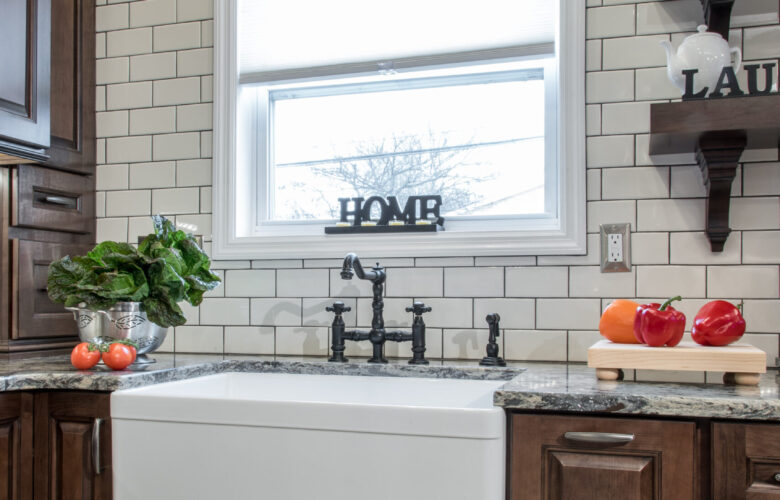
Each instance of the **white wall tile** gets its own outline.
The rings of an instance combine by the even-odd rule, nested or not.
[[[128,164],[112,164],[110,165],[98,165],[96,168],[96,190],[123,190],[128,188]]]
[[[327,296],[329,289],[329,271],[326,269],[285,269],[277,271],[277,297],[322,297]]]
[[[688,298],[705,297],[705,266],[671,266],[636,266],[637,297],[663,297],[667,298],[679,295],[684,299]]]
[[[597,201],[601,199],[602,192],[601,185],[602,180],[601,169],[588,169],[586,173],[587,176],[586,181],[586,192],[588,201]]]
[[[704,232],[676,232],[670,234],[670,260],[672,264],[740,264],[741,232],[731,232],[722,252],[712,252],[709,240]]]
[[[194,22],[190,23],[181,23],[154,27],[154,51],[156,52],[177,50],[195,48],[200,46],[201,26],[199,22]]]
[[[96,85],[126,82],[129,80],[129,57],[115,57],[117,58],[101,59],[96,61]]]
[[[212,239],[211,214],[185,214],[176,216],[176,225],[187,232],[202,236],[206,240]],[[241,267],[244,268],[250,267],[247,261],[237,261],[241,262]]]
[[[704,23],[701,5],[687,0],[678,1],[654,2],[637,5],[636,28],[638,34],[648,34],[690,31],[695,31],[697,26]]]
[[[634,73],[631,69],[626,71],[610,71],[590,72],[586,74],[586,103],[603,103],[625,101],[632,101],[634,97]]]
[[[202,48],[182,51],[177,52],[177,76],[209,75],[213,73],[213,48]]]
[[[599,201],[587,203],[587,232],[599,232],[601,224],[627,223],[631,224],[631,228],[637,228],[636,202],[632,200],[628,201]]]
[[[205,20],[201,22],[201,45],[204,47],[213,46],[213,20]]]
[[[500,267],[482,267],[478,268],[456,267],[454,268],[444,268],[444,295],[450,297],[500,297],[504,295],[504,268]]]
[[[775,263],[780,264],[780,231],[747,231],[742,233],[742,263],[747,264],[766,264]],[[731,235],[726,243],[728,245]]]
[[[183,301],[178,304],[181,309],[184,316],[185,316],[187,325],[200,325],[199,316],[199,307],[193,306],[187,302]],[[133,239],[131,238],[128,240],[133,241]]]
[[[212,161],[209,159],[192,159],[190,160],[180,160],[176,162],[176,185],[180,187],[189,186],[202,186],[211,185],[212,179]]]
[[[733,230],[769,230],[780,229],[780,198],[776,197],[769,198],[732,198],[730,209],[730,224]]]
[[[601,198],[605,200],[614,199],[667,198],[669,193],[669,167],[633,167],[631,168],[616,168],[604,169],[602,173],[602,187]]]
[[[330,297],[373,297],[373,287],[371,282],[367,280],[361,280],[354,277],[350,280],[345,280],[340,277],[341,269],[330,269]]]
[[[597,71],[601,69],[601,45],[602,43],[600,39],[588,40],[586,43],[586,71]]]
[[[96,139],[96,163],[99,164],[106,163],[106,139]]]
[[[601,105],[596,104],[586,106],[586,135],[590,136],[601,135]]]
[[[144,237],[154,232],[153,222],[151,217],[128,217],[128,237],[127,242],[136,243],[139,241],[139,237]]]
[[[151,137],[147,136],[131,136],[127,137],[107,138],[106,147],[107,162],[112,163],[139,162],[151,160]]]
[[[205,131],[200,133],[201,150],[200,153],[202,158],[212,158],[213,136],[212,131]]]
[[[602,64],[604,70],[615,69],[640,68],[666,65],[666,58],[664,50],[659,46],[660,40],[669,40],[669,35],[651,35],[634,37],[605,39],[603,43]]]
[[[780,276],[778,266],[770,266],[753,265],[749,266],[711,266],[707,268],[707,296],[713,298],[733,297],[746,298],[778,298],[780,294]]]
[[[635,33],[635,5],[625,5],[623,6],[605,7],[588,9],[586,19],[586,38],[591,39],[630,35]]]
[[[302,355],[313,356],[315,355],[324,356],[328,354],[328,329],[324,327],[276,327],[276,355]]]
[[[534,327],[535,323],[535,304],[533,299],[494,298],[492,299],[476,298],[474,301],[474,326],[487,328],[486,318],[487,314],[498,313],[500,317],[500,327],[514,329],[529,329]]]
[[[442,268],[427,268],[420,267],[416,268],[395,268],[387,271],[387,279],[385,287],[386,293],[388,297],[409,297],[432,296],[439,297],[443,295],[443,272]]]
[[[136,82],[134,83],[126,83],[110,85],[106,86],[106,106],[108,110],[147,107],[152,105],[152,82]]]
[[[649,156],[649,142],[650,134],[638,134],[635,136],[636,146],[636,165],[658,165],[662,166],[675,165],[688,165],[696,162],[694,153],[675,154],[657,155]]]
[[[128,222],[126,218],[102,218],[96,220],[96,241],[100,242],[109,240],[123,242],[127,240],[127,226]]]
[[[443,355],[444,359],[480,359],[486,355],[485,347],[488,341],[489,333],[488,329],[443,329]]]
[[[175,328],[176,340],[176,352],[183,353],[223,353],[223,328],[220,326],[180,326]]]
[[[107,43],[106,48],[108,57],[112,57],[150,53],[152,50],[152,32],[151,28],[140,28],[118,31],[114,31],[107,33]]]
[[[630,135],[623,135],[621,136],[609,136],[587,137],[587,164],[588,168],[629,166],[634,164],[634,137]]]
[[[97,112],[106,111],[106,86],[96,86],[96,100],[95,104]]]
[[[276,283],[275,282],[275,271],[271,270],[226,270],[225,284],[225,297],[273,297],[275,294]]]
[[[95,10],[95,29],[99,32],[115,30],[127,28],[129,24],[128,7],[127,3],[108,6],[98,6]]]
[[[668,200],[637,200],[637,230],[642,231],[700,231],[704,229],[705,219],[705,201],[701,199],[672,199]]]
[[[602,273],[600,267],[582,266],[570,267],[570,285],[569,296],[574,297],[613,297],[617,298],[632,297],[635,293],[635,274],[633,268],[631,272],[611,273]]]
[[[197,103],[200,99],[200,78],[194,77],[155,81],[154,84],[154,105],[157,106],[192,103]]]
[[[128,111],[111,111],[109,112],[102,112],[96,113],[96,131],[97,137],[103,137],[128,136]]]
[[[776,162],[770,163],[755,163],[747,164],[743,166],[744,177],[743,192],[745,196],[780,195],[780,175],[777,174],[780,172],[780,163]]]
[[[471,328],[473,324],[472,321],[472,312],[473,308],[472,299],[452,298],[441,299],[439,298],[425,298],[416,299],[423,302],[432,308],[432,311],[424,315],[424,320],[427,326],[445,328]]]
[[[598,331],[568,331],[568,360],[571,362],[583,362],[587,361],[587,349],[595,343],[603,339],[603,338]]]
[[[504,335],[504,350],[502,355],[506,360],[527,361],[566,361],[567,353],[567,332],[559,330],[505,330]]]
[[[252,298],[250,302],[251,313],[250,318],[251,325],[276,326],[300,326],[302,323],[302,307],[300,298],[291,298],[287,299],[277,298]]]
[[[474,257],[443,257],[439,258],[433,257],[431,258],[415,258],[415,266],[420,267],[452,267],[456,266],[461,267],[474,266]]]
[[[274,354],[275,342],[275,331],[273,327],[253,327],[227,326],[224,332],[224,352],[227,354],[263,354],[270,355]]]
[[[630,102],[628,103],[614,103],[602,105],[602,134],[619,134],[646,133],[650,131],[650,102]]]
[[[106,214],[108,217],[117,216],[130,216],[151,215],[151,192],[147,190],[135,190],[133,191],[109,191],[106,195]]]
[[[600,306],[600,300],[596,299],[546,299],[537,299],[536,324],[536,329],[593,329],[597,328],[601,313]]]
[[[631,233],[631,261],[633,265],[652,264],[669,264],[669,233]]]
[[[158,162],[138,163],[130,165],[130,188],[134,189],[155,188],[171,186],[175,184],[175,162]]]
[[[96,217],[100,218],[105,217],[105,192],[96,192]]]
[[[216,261],[212,260],[211,265],[211,271],[219,277],[221,281],[220,285],[213,289],[204,293],[204,297],[224,297],[224,278],[225,272],[217,268],[220,266],[215,266]],[[209,248],[210,243],[204,243],[204,251],[208,254],[210,253]]]
[[[130,4],[130,24],[134,27],[167,24],[176,22],[176,0],[143,0],[145,1],[134,2]]]
[[[177,160],[193,158],[197,158],[201,155],[199,150],[200,142],[200,137],[198,133],[187,132],[189,133],[182,133],[159,135],[155,135],[153,139],[153,157],[155,161],[164,160]]]
[[[213,99],[213,76],[207,75],[201,77],[201,102],[211,102]]]
[[[156,108],[137,109],[131,110],[129,115],[130,123],[130,135],[147,134],[171,133],[176,131],[176,107],[154,107]]]
[[[666,67],[637,69],[635,74],[636,84],[635,96],[637,100],[643,101],[647,100],[674,99],[680,98],[681,93],[679,89],[671,83],[667,75],[667,71]]]
[[[132,56],[130,59],[130,80],[134,81],[173,78],[176,76],[176,52],[163,52],[153,54]]]
[[[205,298],[200,306],[200,320],[201,324],[210,325],[250,325],[250,300],[247,298]]]
[[[476,266],[529,266],[536,264],[536,257],[530,256],[505,256],[491,257],[476,257],[474,264]]]
[[[197,104],[177,106],[177,118],[176,127],[177,131],[211,130],[213,125],[212,120],[212,104],[207,103]]]
[[[566,297],[568,290],[568,269],[564,267],[555,267],[546,266],[542,267],[506,267],[506,297]]]
[[[537,259],[539,266],[556,265],[594,265],[599,264],[600,254],[599,234],[587,234],[587,255],[557,256],[539,256]]]
[[[196,188],[175,188],[171,189],[155,189],[152,193],[152,211],[156,214],[164,214],[197,213],[199,210],[199,190]]]
[[[211,19],[213,16],[213,0],[177,0],[177,13],[179,22],[204,19]]]
[[[201,213],[212,213],[212,187],[200,187],[200,203]]]
[[[335,316],[333,312],[326,311],[326,307],[330,307],[338,300],[331,298],[302,298],[302,308],[303,314],[302,318],[303,326],[331,326]],[[357,299],[353,298],[340,299],[350,310],[343,313],[342,317],[347,328],[354,328],[357,324],[357,317],[358,313],[357,306]]]
[[[780,57],[780,25],[769,26],[744,29],[744,40],[743,55],[746,60],[761,59],[768,59]]]
[[[776,333],[780,333],[780,301],[776,300],[745,300],[743,315],[746,321],[746,330],[749,332]]]

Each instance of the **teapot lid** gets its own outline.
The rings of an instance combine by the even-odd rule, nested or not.
[[[708,32],[708,26],[703,24],[698,26],[697,25],[697,29],[698,33],[690,35],[690,36],[686,38],[692,38],[702,36],[715,36],[719,38],[722,38],[720,34],[715,32]]]

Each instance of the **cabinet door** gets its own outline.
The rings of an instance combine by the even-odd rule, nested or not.
[[[30,500],[32,496],[32,472],[33,468],[32,439],[33,424],[32,419],[33,403],[31,394],[17,392],[0,393],[0,500]]]
[[[41,161],[47,157],[42,150],[50,145],[50,124],[49,120],[50,94],[50,0],[3,0],[0,21],[0,87],[0,163],[18,163],[18,157]]]
[[[112,499],[111,439],[109,393],[48,392],[35,394],[35,500],[108,500]]]
[[[693,499],[699,494],[695,483],[695,443],[696,429],[694,423],[646,420],[514,414],[511,420],[511,430],[509,475],[511,500],[531,499],[608,500]],[[606,434],[634,435],[631,439],[624,435],[622,441]],[[599,433],[594,435],[570,435],[566,438],[567,433]]]
[[[780,424],[770,424],[713,423],[712,428],[712,491],[714,500],[761,500],[780,499]]]
[[[52,2],[51,51],[51,77],[53,84],[51,90],[51,146],[47,152],[50,158],[45,165],[83,173],[94,173],[95,169],[95,21],[95,0],[69,0]]]

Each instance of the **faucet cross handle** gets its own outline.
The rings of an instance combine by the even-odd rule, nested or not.
[[[347,312],[351,311],[351,307],[346,305],[340,301],[333,302],[333,306],[326,306],[326,312],[333,312],[337,315],[341,315],[343,312]]]
[[[411,307],[405,307],[406,312],[412,312],[416,315],[419,316],[426,312],[430,312],[432,309],[431,307],[427,306],[423,303],[416,300]]]

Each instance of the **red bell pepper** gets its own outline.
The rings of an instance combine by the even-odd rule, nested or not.
[[[693,322],[692,333],[693,340],[699,344],[710,346],[722,346],[732,343],[742,337],[746,327],[746,323],[741,313],[741,306],[735,306],[727,301],[717,300],[705,304],[698,312]]]
[[[667,346],[672,347],[677,345],[683,336],[686,320],[685,315],[669,305],[672,301],[682,300],[680,296],[669,299],[662,304],[655,303],[639,305],[634,322],[634,333],[638,341],[653,347]]]

